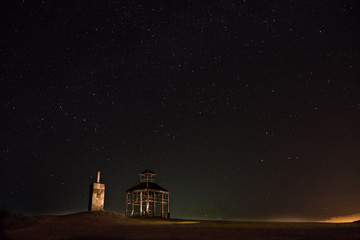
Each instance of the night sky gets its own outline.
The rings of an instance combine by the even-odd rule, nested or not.
[[[101,171],[101,182],[106,184],[105,210],[125,214],[125,191],[138,182],[140,172],[147,168],[156,171],[158,183],[170,190],[171,216],[177,218],[220,219],[260,219],[290,217],[320,220],[332,217],[360,213],[360,40],[359,1],[314,0],[310,1],[286,0],[200,1],[14,1],[1,2],[0,58],[1,98],[0,207],[22,214],[61,214],[87,210],[89,186],[95,179],[97,169]]]

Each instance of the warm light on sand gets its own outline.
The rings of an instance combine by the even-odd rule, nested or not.
[[[161,221],[147,221],[148,224],[196,224],[201,222],[198,221],[176,221],[172,220],[168,221],[163,221],[159,220]]]
[[[282,218],[274,218],[265,220],[265,222],[295,222],[293,223],[298,222],[316,222],[308,219],[299,218],[289,217],[284,217]]]
[[[329,219],[322,221],[320,222],[331,223],[344,223],[353,222],[359,220],[360,220],[360,213],[357,214],[356,214],[345,216],[341,216],[333,217]]]
[[[179,222],[175,222],[175,224],[196,224],[201,222],[198,221],[181,221]]]

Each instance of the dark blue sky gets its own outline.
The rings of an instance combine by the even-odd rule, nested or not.
[[[97,170],[102,171],[102,182],[106,184],[105,209],[124,214],[125,190],[138,182],[138,173],[148,167],[158,173],[159,183],[170,190],[172,218],[251,219],[288,216],[318,219],[360,213],[360,122],[359,39],[359,4],[355,1],[273,1],[85,1],[53,2],[9,1],[1,4],[0,61],[1,93],[1,150],[0,205],[12,211],[34,214],[75,212],[87,209],[89,184],[93,181]]]

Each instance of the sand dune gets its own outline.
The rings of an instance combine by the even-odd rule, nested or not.
[[[127,218],[118,214],[109,212],[84,212],[74,214],[58,216],[7,216],[3,219],[1,235],[2,239],[32,239],[36,240],[49,239],[71,239],[76,240],[89,239],[93,240],[98,239],[203,239],[268,239],[272,240],[289,239],[335,239],[360,240],[360,225],[355,223],[336,224],[332,223],[286,223],[264,222],[237,222],[215,221],[172,220],[154,219],[143,219]]]

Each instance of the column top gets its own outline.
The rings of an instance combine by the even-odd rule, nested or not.
[[[97,179],[96,183],[100,183],[100,171],[97,171]]]

